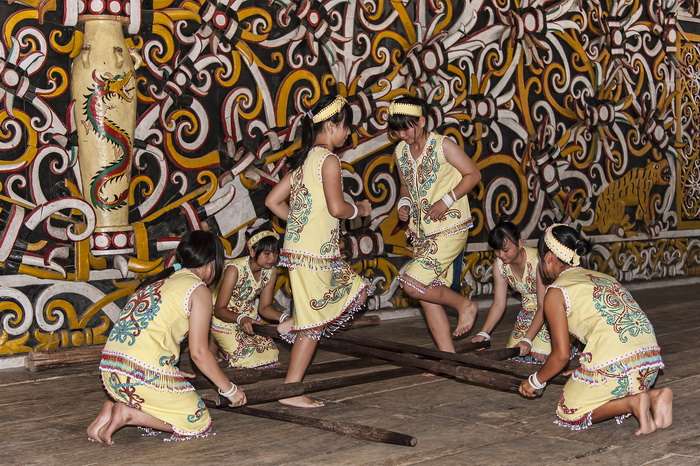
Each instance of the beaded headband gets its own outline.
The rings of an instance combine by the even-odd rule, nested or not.
[[[275,239],[279,239],[279,235],[275,232],[270,230],[264,230],[254,235],[249,239],[247,243],[248,247],[252,249],[254,246],[256,244],[262,239],[269,236],[273,236]]]
[[[311,117],[313,123],[319,123],[328,119],[339,112],[347,102],[345,98],[339,95],[328,105],[319,111]],[[312,115],[310,112],[306,115]]]
[[[394,115],[404,115],[408,116],[419,117],[423,116],[423,110],[422,106],[414,104],[406,103],[402,103],[393,101],[389,104],[388,113],[390,117]]]
[[[564,224],[551,224],[546,230],[544,236],[545,243],[550,251],[559,259],[563,262],[573,266],[577,266],[580,265],[580,256],[573,250],[562,244],[553,234],[553,228],[560,226],[567,226]]]

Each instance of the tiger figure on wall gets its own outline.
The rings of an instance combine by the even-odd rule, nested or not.
[[[607,234],[611,231],[621,237],[627,237],[636,235],[636,231],[632,231],[637,221],[642,220],[645,230],[650,233],[652,224],[652,207],[650,201],[653,186],[668,186],[671,179],[671,173],[669,162],[665,159],[649,161],[645,167],[632,168],[620,178],[611,182],[602,192],[598,198],[595,210],[595,220],[592,225],[583,228],[589,231],[597,231],[601,234]],[[630,216],[626,210],[632,207],[636,207],[634,220],[630,222]]]

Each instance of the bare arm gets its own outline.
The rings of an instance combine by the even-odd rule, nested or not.
[[[544,300],[544,313],[547,320],[552,341],[552,351],[545,363],[537,373],[537,378],[540,383],[546,382],[558,374],[567,364],[569,357],[569,339],[568,324],[564,296],[561,290],[556,288],[550,288],[546,293]],[[520,393],[528,397],[534,397],[536,389],[526,379],[520,386]]]
[[[443,152],[448,162],[452,165],[462,174],[463,178],[454,189],[454,193],[458,199],[467,195],[481,180],[481,174],[477,166],[471,159],[462,149],[462,148],[448,137],[443,140]]]
[[[289,205],[287,202],[291,189],[290,173],[288,173],[276,184],[268,195],[265,201],[266,207],[275,215],[282,220],[287,221],[289,213]]]
[[[411,210],[409,206],[404,206],[398,209],[398,214],[399,220],[404,222],[408,220],[410,216],[410,210]],[[400,185],[400,195],[399,199],[406,197],[411,199],[410,194],[408,190],[402,177],[399,177]],[[410,201],[413,202],[413,200]]]
[[[352,204],[345,201],[342,189],[342,179],[340,163],[337,157],[329,156],[325,158],[322,168],[323,189],[329,213],[334,217],[341,219],[347,219],[353,217],[355,210]],[[368,216],[371,212],[371,207],[368,201],[362,201],[356,204],[359,216]]]
[[[228,392],[232,386],[227,376],[222,372],[209,348],[209,333],[211,318],[211,295],[206,286],[202,285],[194,290],[190,297],[189,336],[189,349],[192,360],[205,376],[223,392]],[[246,403],[245,393],[240,389],[228,398],[232,406],[240,406]]]
[[[508,283],[501,273],[500,260],[495,260],[493,269],[494,291],[494,298],[491,306],[488,312],[487,317],[482,327],[481,331],[490,334],[502,317],[506,309],[507,297]],[[477,336],[472,339],[472,342],[477,342],[484,341],[486,338],[482,336]]]

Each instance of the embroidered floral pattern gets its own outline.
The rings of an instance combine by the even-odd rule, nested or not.
[[[354,273],[350,267],[346,265],[346,267],[335,269],[332,272],[330,283],[332,288],[324,294],[322,298],[317,300],[315,299],[310,302],[311,309],[318,310],[322,309],[329,304],[338,302],[345,298],[352,288]]]
[[[641,309],[628,291],[619,284],[611,280],[589,274],[587,275],[595,285],[593,292],[594,305],[599,314],[605,318],[607,324],[613,327],[621,342],[626,343],[629,336],[636,337],[642,334],[653,334],[653,329],[646,315]]]
[[[289,203],[290,206],[285,235],[285,241],[298,242],[305,225],[308,223],[308,217],[312,207],[313,201],[306,186],[303,183],[303,169],[301,168],[292,172],[291,178],[291,187]]]
[[[338,250],[338,245],[340,240],[339,227],[335,227],[330,231],[330,235],[329,240],[322,245],[320,249],[320,253],[324,255],[332,254],[336,254]]]
[[[134,295],[127,303],[120,315],[119,319],[115,324],[109,336],[109,341],[117,341],[132,346],[136,339],[155,317],[160,309],[161,295],[160,290],[165,280],[160,280],[144,288]]]
[[[191,423],[194,423],[201,419],[203,415],[207,410],[207,409],[203,401],[200,399],[197,405],[197,409],[194,413],[187,416],[187,421]]]

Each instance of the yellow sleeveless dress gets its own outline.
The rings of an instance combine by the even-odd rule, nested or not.
[[[590,427],[592,411],[610,401],[650,390],[659,372],[664,366],[652,325],[631,294],[613,278],[600,272],[575,267],[562,273],[550,287],[558,288],[563,292],[566,304],[567,320],[570,334],[586,345],[580,354],[580,366],[566,383],[558,402],[556,423],[574,430]],[[618,424],[631,415],[617,416]]]
[[[443,151],[444,136],[431,132],[421,155],[415,160],[411,154],[408,144],[401,140],[397,146],[394,154],[400,175],[409,192],[412,203],[407,233],[413,244],[413,257],[398,279],[402,286],[410,286],[421,292],[430,287],[443,285],[450,286],[452,282],[452,273],[453,261],[465,248],[469,230],[473,223],[467,196],[458,199],[447,211],[443,220],[434,221],[427,217],[427,212],[431,205],[441,200],[442,196],[456,187],[463,177],[461,173],[446,160]]]
[[[234,368],[264,368],[279,365],[278,359],[279,351],[271,338],[260,335],[250,335],[243,331],[237,323],[227,323],[213,316],[210,329],[211,333],[226,356],[228,366]],[[270,281],[271,269],[261,269],[259,280],[255,279],[249,264],[249,256],[232,259],[225,267],[236,267],[238,271],[238,279],[228,303],[228,307],[239,313],[245,314],[258,323],[263,323],[255,305],[256,298]],[[213,294],[213,302],[217,301],[218,287]]]
[[[180,344],[189,332],[189,297],[198,286],[206,286],[199,278],[187,269],[181,269],[166,279],[158,281],[140,290],[132,296],[122,311],[110,334],[103,350],[100,368],[103,384],[107,392],[115,401],[127,404],[169,424],[173,427],[174,433],[168,440],[182,440],[210,435],[211,419],[207,409],[191,384],[181,375],[177,366],[180,354]]]
[[[370,287],[340,256],[340,221],[329,213],[323,189],[321,171],[323,163],[327,157],[338,157],[323,147],[314,147],[309,152],[303,165],[291,173],[290,207],[284,241],[280,254],[280,265],[288,268],[294,308],[294,323],[291,332],[281,337],[291,343],[300,335],[314,339],[330,335],[352,318],[360,308],[360,294]]]
[[[526,255],[526,264],[522,279],[515,276],[509,264],[505,264],[499,259],[495,260],[494,265],[506,279],[510,287],[521,295],[521,308],[516,320],[516,323],[507,344],[508,348],[514,346],[525,337],[531,325],[537,309],[537,276],[538,254],[536,248],[525,247]],[[543,364],[551,352],[551,340],[548,329],[545,323],[533,340],[531,351],[527,356],[511,358],[515,360]]]

